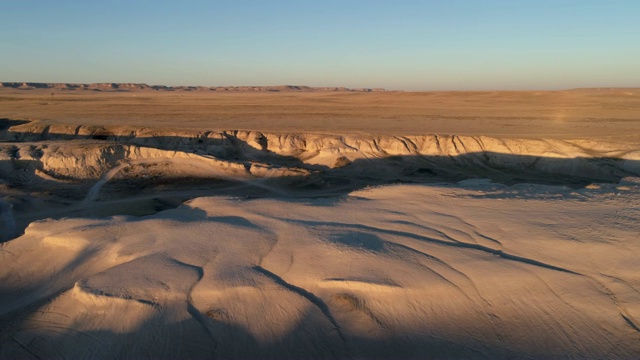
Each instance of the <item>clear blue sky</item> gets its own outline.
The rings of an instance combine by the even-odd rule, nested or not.
[[[241,0],[197,1],[129,0],[125,1],[61,0],[3,0],[1,5],[0,40],[0,81],[77,82],[137,82],[172,85],[273,85],[288,84],[322,86],[372,87],[412,90],[468,89],[552,89],[578,87],[640,86],[640,0],[425,0],[421,1],[361,0]]]

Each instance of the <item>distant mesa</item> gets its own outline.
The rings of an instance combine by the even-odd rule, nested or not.
[[[48,83],[26,82],[1,82],[0,88],[11,88],[21,90],[49,89],[56,90],[83,91],[142,91],[146,90],[153,91],[176,91],[225,92],[322,92],[326,91],[343,92],[382,92],[387,91],[383,88],[357,88],[335,87],[318,87],[287,85],[275,86],[220,86],[216,87],[196,86],[178,86],[150,85],[142,83],[93,83],[89,84],[67,83]]]

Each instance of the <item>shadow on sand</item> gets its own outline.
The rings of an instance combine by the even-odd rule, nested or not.
[[[278,286],[307,298],[313,304],[294,326],[275,340],[264,341],[226,318],[224,309],[212,309],[193,317],[194,308],[179,309],[179,320],[171,321],[161,306],[153,306],[164,299],[154,299],[154,303],[141,302],[135,306],[147,307],[151,315],[133,331],[76,331],[71,324],[41,323],[36,331],[26,317],[42,310],[53,298],[72,289],[79,277],[73,278],[68,274],[81,273],[76,269],[98,255],[89,247],[65,267],[58,269],[53,277],[20,289],[0,285],[0,358],[232,358],[241,359],[288,358],[295,359],[320,358],[492,358],[537,357],[524,349],[485,343],[468,335],[466,319],[453,319],[460,333],[439,333],[435,323],[432,332],[408,332],[382,338],[346,334],[322,314],[326,306],[319,297],[299,289],[260,267],[252,268]],[[22,141],[91,140],[118,146],[122,144],[140,145],[161,149],[208,153],[228,161],[243,163],[258,161],[277,167],[298,167],[311,170],[311,175],[293,179],[269,179],[271,185],[287,190],[293,201],[305,201],[304,198],[318,197],[317,206],[330,206],[348,192],[370,186],[399,183],[447,183],[455,185],[460,180],[486,178],[506,185],[535,183],[579,188],[594,182],[617,182],[627,176],[638,176],[640,162],[613,158],[552,158],[482,152],[455,156],[392,156],[344,162],[340,167],[311,166],[292,156],[281,156],[267,150],[266,143],[261,150],[248,145],[230,132],[222,139],[167,137],[148,140],[141,144],[135,136],[123,137],[101,133],[86,136],[44,133],[34,140],[31,133],[15,133],[8,130],[17,122],[5,119],[0,122],[0,132],[4,131],[5,143]],[[28,190],[31,186],[54,187],[57,182],[46,180],[39,184],[20,182],[20,178],[28,178],[43,166],[35,160],[10,159],[0,162],[0,170],[4,171],[3,187]],[[215,186],[198,193],[192,192],[187,197],[221,194],[239,196],[288,198],[268,190],[231,182],[220,185],[219,179],[212,178],[204,181],[215,182]],[[382,251],[384,245],[380,239],[369,234],[366,228],[353,225],[359,231],[329,238],[332,243],[363,249],[374,253]],[[12,202],[0,193],[1,233],[17,235],[25,229],[13,219]],[[606,357],[611,354],[598,353],[594,344],[581,348],[566,349],[565,353],[545,354],[552,357]],[[534,339],[548,331],[547,324],[530,325],[527,333]],[[242,217],[228,216],[217,220],[249,227],[255,226]],[[124,192],[134,197],[145,184],[137,183]],[[57,278],[68,279],[66,283],[52,291],[50,282]],[[200,219],[207,214],[197,213],[176,221],[191,221]],[[163,188],[152,188],[153,198],[163,198]],[[187,191],[192,184],[181,185],[179,180],[170,191],[184,187]],[[90,216],[85,208],[73,216]],[[530,261],[527,265],[542,266]],[[93,274],[84,272],[85,279]]]
[[[616,183],[627,176],[640,176],[640,161],[608,157],[562,158],[507,154],[484,151],[452,156],[433,155],[371,156],[352,161],[338,156],[334,167],[309,164],[294,156],[283,156],[268,150],[268,140],[257,133],[253,146],[240,139],[235,131],[217,133],[216,137],[209,137],[210,131],[191,136],[162,136],[140,137],[135,134],[117,135],[100,127],[90,128],[90,134],[81,135],[79,126],[74,134],[54,133],[47,126],[40,133],[13,131],[11,127],[28,123],[24,120],[0,119],[0,139],[4,144],[5,151],[15,151],[21,142],[29,142],[36,152],[38,143],[88,141],[116,148],[130,145],[208,155],[249,168],[256,162],[274,168],[297,168],[307,170],[310,175],[261,178],[260,186],[251,186],[251,182],[220,178],[214,175],[209,178],[172,177],[144,179],[116,179],[104,181],[104,191],[121,199],[129,198],[133,202],[143,192],[157,202],[145,214],[169,208],[194,197],[220,195],[245,197],[310,198],[330,197],[336,199],[353,191],[367,187],[398,183],[413,184],[447,183],[452,184],[469,179],[487,179],[505,185],[528,183],[580,188],[595,182]],[[76,203],[89,192],[96,189],[95,182],[82,181],[52,173],[46,175],[66,181],[64,184],[35,177],[35,171],[43,171],[43,164],[37,160],[24,160],[10,154],[10,160],[0,160],[0,184],[23,192],[36,191],[51,193],[61,202]],[[5,241],[21,234],[28,223],[39,218],[27,205],[21,207],[14,204],[0,188],[0,211],[0,231]],[[85,211],[80,214],[101,216],[121,214],[140,214],[123,205],[110,213]],[[113,164],[107,164],[108,169],[117,168],[127,152],[116,149]],[[60,209],[60,213],[46,213],[43,217],[79,216]],[[100,201],[97,193],[92,196]]]

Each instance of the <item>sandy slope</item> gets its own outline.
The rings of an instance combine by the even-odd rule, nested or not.
[[[362,190],[343,198],[286,200],[214,197],[198,198],[176,209],[141,218],[123,217],[40,221],[29,226],[25,235],[5,245],[1,253],[1,358],[42,357],[94,358],[99,357],[271,357],[275,358],[334,357],[532,357],[632,358],[640,356],[640,285],[639,281],[640,185],[636,182],[577,190],[526,184],[510,187],[477,181],[457,185],[439,186],[401,185]]]

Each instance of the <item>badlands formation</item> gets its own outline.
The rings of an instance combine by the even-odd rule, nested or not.
[[[4,86],[0,91],[0,339],[0,359],[97,358],[339,358],[624,358],[640,358],[640,89],[581,89],[552,92],[359,92],[331,89],[288,88],[284,91],[128,88]]]

